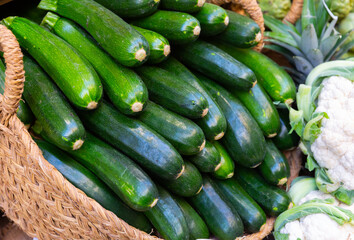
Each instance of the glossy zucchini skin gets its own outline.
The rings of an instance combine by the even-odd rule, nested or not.
[[[131,67],[140,65],[146,61],[149,54],[149,49],[148,42],[135,30],[127,23],[114,13],[93,0],[43,0],[39,3],[38,8],[54,12],[62,16],[73,20],[90,33],[103,49],[104,49],[115,59],[122,65]]]
[[[204,4],[205,4],[205,0],[161,0],[161,4],[160,7],[164,9],[175,11],[179,11],[188,13],[192,13],[200,11]]]
[[[216,148],[220,155],[221,160],[221,164],[218,170],[212,173],[213,177],[217,178],[218,179],[228,179],[232,177],[233,177],[234,173],[234,167],[235,169],[234,162],[226,150],[218,141],[214,141],[213,143],[212,141],[213,146]]]
[[[178,204],[173,198],[166,190],[159,186],[158,185],[159,196],[159,200],[155,207],[144,213],[148,218],[153,225],[158,231],[164,239],[171,240],[189,240],[189,232],[186,220],[185,219],[183,213]]]
[[[190,120],[181,116],[162,107],[150,101],[149,101],[146,107],[142,113],[136,118],[141,121],[167,139],[175,148],[180,154],[185,155],[193,155],[199,153],[204,148],[205,144],[205,138],[203,132],[200,127]]]
[[[266,222],[266,215],[259,205],[255,202],[239,184],[234,178],[230,178],[232,179],[222,180],[223,181],[217,180],[215,181],[218,187],[222,194],[232,205],[237,211],[241,218],[245,228],[249,232],[253,233],[255,232],[259,232],[262,227]]]
[[[185,84],[181,80],[176,80],[177,76],[176,76],[165,70],[157,67],[151,66],[143,66],[136,69],[137,73],[141,76],[149,91],[149,96],[151,100],[164,107],[179,114],[188,118],[194,119],[203,117],[207,114],[209,106],[208,107],[208,102],[202,94],[196,89],[193,86]]]
[[[99,77],[89,62],[85,59],[72,47],[65,41],[31,21],[20,17],[9,17],[3,20],[4,24],[13,32],[22,47],[31,55],[56,83],[68,99],[76,106],[80,108],[92,109],[96,108],[99,101],[102,95],[102,86]]]
[[[219,105],[223,111],[227,121],[228,125],[225,136],[220,140],[227,150],[231,157],[236,163],[246,167],[257,167],[263,161],[265,154],[265,140],[262,132],[257,123],[243,104],[234,96],[229,92],[217,84],[205,77],[203,79],[199,77],[214,99]]]
[[[201,73],[210,77],[225,87],[230,87],[242,90],[249,90],[254,85],[257,80],[253,72],[245,65],[232,57],[227,53],[215,46],[202,40],[199,40],[192,43],[179,47],[174,53],[178,60],[179,60],[187,66]]]
[[[74,150],[81,147],[86,137],[86,132],[81,121],[56,85],[52,82],[50,78],[34,60],[24,54],[23,60],[26,80],[23,95],[36,118],[40,123],[40,127],[35,130],[35,132],[60,148],[66,150]]]
[[[130,23],[142,28],[151,30],[160,34],[169,40],[172,44],[184,44],[195,41],[199,37],[201,28],[198,20],[194,17],[186,13],[161,10],[159,10],[152,15],[147,17],[134,20]]]
[[[99,108],[93,111],[78,111],[79,116],[85,125],[92,133],[111,145],[120,150],[126,155],[134,160],[144,169],[164,179],[176,179],[183,173],[184,165],[183,159],[170,143],[157,133],[143,123],[137,120],[128,117],[115,110],[113,106],[103,101]]]
[[[69,181],[75,186],[87,194],[87,195],[95,200],[105,208],[111,211],[129,224],[150,234],[152,228],[147,218],[142,214],[131,209],[122,202],[112,191],[112,190],[90,171],[85,167],[65,153],[49,143],[42,140],[35,140],[38,146],[42,151],[44,158],[58,170]]]
[[[298,146],[299,144],[299,137],[296,133],[295,131],[290,134],[289,133],[292,127],[291,126],[289,120],[289,111],[286,109],[278,109],[278,111],[280,118],[280,126],[281,124],[278,134],[272,140],[279,150],[289,150],[294,148]]]
[[[124,114],[131,115],[141,111],[146,103],[148,96],[147,88],[138,75],[132,70],[122,66],[114,61],[106,52],[102,50],[87,32],[82,29],[79,25],[70,20],[49,12],[43,20],[42,25],[50,29],[54,33],[66,41],[85,57],[90,62],[101,78],[104,89],[112,103]]]
[[[270,185],[259,175],[255,169],[249,169],[239,166],[235,173],[235,177],[238,182],[245,191],[257,202],[268,215],[273,216],[277,216],[281,213],[288,209],[291,201],[289,197],[285,191],[277,187]]]
[[[199,153],[195,155],[188,158],[188,160],[192,162],[201,172],[206,172],[204,173],[210,172],[214,172],[218,170],[220,168],[221,164],[221,158],[219,153],[217,149],[208,141],[207,140],[204,149]]]
[[[221,192],[217,187],[216,183],[207,176],[203,176],[203,188],[201,192],[197,195],[189,199],[192,205],[197,211],[206,223],[211,233],[216,237],[221,240],[233,240],[237,237],[242,235],[244,230],[243,223],[238,214],[232,205],[224,199]]]
[[[249,48],[254,46],[258,44],[261,39],[262,35],[261,36],[261,31],[257,23],[250,18],[229,10],[226,10],[226,12],[229,17],[229,23],[226,29],[218,35],[213,37],[218,41],[226,42],[236,47],[243,48]]]
[[[225,117],[217,103],[214,101],[203,85],[197,77],[192,73],[181,63],[176,59],[170,55],[169,59],[168,59],[159,65],[162,68],[176,75],[178,79],[195,87],[207,100],[209,105],[209,109],[207,115],[202,118],[195,120],[195,121],[202,129],[205,134],[206,138],[211,141],[221,139],[226,131],[227,125]]]
[[[258,124],[261,129],[266,137],[270,138],[275,137],[277,133],[280,128],[280,124],[279,115],[272,101],[266,92],[261,85],[257,83],[254,87],[247,92],[245,91],[233,91],[236,97],[244,104]]]

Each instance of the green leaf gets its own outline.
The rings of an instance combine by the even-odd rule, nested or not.
[[[354,47],[354,29],[349,36],[348,39],[350,41],[346,41],[341,47],[338,52],[335,53],[334,58],[334,59],[338,59],[340,58],[350,50]],[[352,38],[350,37],[353,36]]]
[[[319,168],[319,166],[315,160],[312,156],[308,155],[306,165],[305,163],[305,167],[310,171],[313,171],[314,169]]]
[[[273,235],[275,239],[276,240],[289,240],[289,234],[280,233],[280,231],[275,231],[274,230]]]
[[[280,46],[284,48],[293,53],[293,55],[298,56],[305,58],[305,56],[298,48],[288,45],[287,44],[277,40],[273,39],[267,39],[264,41],[271,42]]]
[[[300,200],[303,198],[312,191],[317,190],[318,190],[315,180],[313,177],[306,177],[302,176],[294,179],[294,180],[291,184],[291,186],[288,192],[288,194],[292,200],[292,201],[295,205],[295,206],[299,204]]]
[[[303,3],[302,13],[301,17],[302,31],[304,31],[307,26],[312,24],[314,27],[316,24],[316,13],[315,4],[313,0],[304,0]]]
[[[320,1],[317,7],[316,12],[317,23],[315,26],[317,35],[319,38],[322,34],[324,28],[326,24],[329,19],[329,15],[326,8],[325,8],[324,4],[327,4],[322,0],[320,0]],[[329,1],[331,0],[326,0]]]
[[[297,47],[297,44],[295,40],[288,34],[281,33],[275,32],[271,32],[267,31],[263,33],[265,37],[269,37],[277,40],[288,44],[292,46]]]
[[[293,58],[294,64],[297,70],[298,71],[303,74],[307,76],[311,71],[313,68],[312,64],[306,59],[300,56],[294,56]]]
[[[313,117],[305,126],[303,133],[303,138],[305,141],[309,141],[311,145],[315,140],[316,140],[321,133],[321,122],[323,118],[327,118],[328,120],[328,116],[327,113],[323,112],[319,113],[315,113]]]
[[[292,128],[289,133],[290,134],[294,131],[301,137],[302,137],[303,131],[305,125],[303,117],[303,111],[301,110],[296,110],[292,108],[290,108],[290,112],[289,114],[290,120],[290,124],[292,127]]]
[[[307,55],[307,59],[311,62],[312,66],[316,66],[322,63],[323,63],[324,57],[322,53],[319,49],[313,49],[309,51]]]
[[[302,52],[307,54],[310,50],[319,48],[318,47],[318,40],[316,32],[313,24],[310,24],[306,26],[302,33],[301,40],[300,48]]]
[[[342,36],[336,43],[334,47],[330,50],[328,54],[326,55],[324,60],[325,62],[330,61],[330,60],[337,50],[338,49],[345,43],[349,36],[350,32],[347,33],[343,35]]]
[[[336,34],[328,37],[323,40],[321,40],[320,45],[320,49],[323,55],[326,56],[327,56],[329,52],[333,49],[337,42],[341,37],[341,35],[340,34]]]
[[[339,188],[340,187],[340,183],[334,183],[329,177],[325,168],[316,168],[315,172],[315,176],[316,184],[319,189],[320,190],[325,193],[329,193],[333,192]]]
[[[302,84],[300,85],[299,86],[298,91],[296,96],[298,109],[302,111],[304,119],[307,121],[310,121],[311,119],[312,113],[314,112],[315,108],[315,106],[312,97],[312,93],[313,89],[312,87],[307,85]]]
[[[348,205],[352,205],[354,202],[354,190],[350,190],[346,189],[342,186],[335,191],[331,193],[334,197],[335,197],[340,201]]]
[[[264,15],[264,21],[266,26],[274,32],[279,33],[281,33],[287,35],[290,33],[288,32],[292,32],[300,36],[298,32],[299,31],[294,31],[294,28],[289,25],[286,24],[279,20],[267,15]]]

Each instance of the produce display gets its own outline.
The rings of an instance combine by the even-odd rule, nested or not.
[[[354,79],[354,58],[339,60],[354,46],[353,31],[349,15],[339,26],[341,34],[335,30],[339,6],[347,4],[336,1],[304,0],[301,18],[294,24],[280,22],[290,8],[290,0],[259,1],[268,31],[264,34],[270,44],[265,47],[282,54],[289,63],[285,68],[264,54],[253,49],[262,39],[261,28],[249,17],[201,0],[41,0],[38,6],[39,12],[33,9],[15,16],[4,16],[2,23],[14,33],[24,53],[23,61],[26,79],[23,95],[17,115],[30,131],[45,158],[71,183],[130,225],[148,233],[170,240],[208,239],[233,240],[241,236],[262,231],[268,223],[267,218],[276,217],[273,234],[275,240],[351,240],[354,236],[354,117],[353,113]],[[289,161],[282,152],[298,148],[307,156],[307,161],[302,168],[299,177],[293,181]],[[5,90],[5,65],[0,58],[0,92]]]

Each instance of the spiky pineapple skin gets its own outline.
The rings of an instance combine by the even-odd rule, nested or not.
[[[283,19],[286,15],[290,9],[291,5],[291,1],[289,0],[258,0],[260,6],[263,12],[264,13],[269,15],[278,19]]]

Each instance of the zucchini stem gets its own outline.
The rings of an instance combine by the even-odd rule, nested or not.
[[[143,110],[143,104],[141,102],[137,102],[133,104],[131,108],[133,112],[139,112]]]
[[[216,141],[221,139],[224,135],[226,133],[222,132],[220,133],[214,137],[214,141],[215,139]]]

